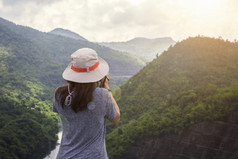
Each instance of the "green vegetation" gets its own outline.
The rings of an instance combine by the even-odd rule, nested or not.
[[[130,56],[87,41],[82,41],[40,32],[30,28],[15,25],[0,18],[0,158],[4,159],[11,158],[31,158],[32,153],[45,148],[49,142],[53,142],[57,140],[56,134],[58,129],[57,124],[58,120],[56,116],[51,110],[53,90],[62,83],[61,73],[69,61],[69,55],[78,48],[85,47],[90,47],[98,51],[100,56],[108,60],[112,73],[112,84],[115,89],[114,94],[119,106],[121,110],[121,122],[115,126],[107,122],[107,148],[109,157],[114,159],[121,158],[127,153],[129,147],[133,145],[136,141],[149,136],[160,136],[169,133],[176,132],[189,125],[205,121],[219,120],[228,112],[238,107],[238,44],[218,39],[203,37],[197,37],[178,42],[175,46],[171,47],[156,59],[155,59],[134,76],[127,81],[127,78],[141,68],[142,64],[140,60],[136,60]],[[117,84],[125,82],[120,88],[116,88]],[[123,79],[117,77],[123,75]]]
[[[20,26],[0,18],[0,158],[4,159],[25,158],[31,158],[36,150],[47,149],[48,144],[57,140],[56,134],[58,130],[58,119],[55,113],[51,112],[53,92],[55,88],[64,82],[61,76],[63,71],[70,61],[70,54],[77,49],[84,47],[90,47],[96,50],[100,56],[107,60],[112,71],[112,77],[116,76],[117,78],[111,80],[113,88],[116,88],[120,83],[124,82],[127,76],[131,76],[141,68],[144,64],[140,59],[125,53],[121,53],[88,41],[77,40],[61,36],[40,32],[28,27]]]
[[[72,39],[72,38],[56,35],[49,33],[44,33],[33,29],[28,27],[20,26],[0,18],[0,23],[1,23],[18,34],[23,36],[30,41],[40,48],[47,54],[41,53],[40,55],[48,56],[54,62],[61,63],[64,69],[67,66],[70,60],[71,53],[82,47],[88,47],[96,50],[100,57],[104,59],[109,63],[110,67],[110,73],[117,76],[133,75],[134,73],[139,71],[145,64],[142,60],[137,57],[136,56],[114,50],[108,48],[89,41]]]
[[[51,111],[53,87],[56,87],[56,83],[60,76],[56,74],[60,72],[58,65],[53,63],[49,64],[49,60],[47,61],[48,53],[40,49],[31,42],[18,35],[3,25],[0,24],[0,99],[0,158],[5,159],[30,158],[33,152],[47,147],[49,142],[55,142],[57,138],[56,134],[58,130],[58,125],[57,127],[58,120],[55,114]],[[54,73],[48,68],[53,68],[56,72]]]
[[[158,136],[179,131],[189,125],[205,121],[220,120],[228,112],[238,107],[238,44],[218,39],[203,37],[195,37],[179,42],[173,47],[171,47],[160,56],[145,67],[138,73],[126,82],[121,88],[114,91],[117,100],[121,110],[121,122],[116,126],[108,124],[107,145],[107,149],[110,157],[114,159],[118,159],[123,157],[128,152],[128,148],[133,145],[136,141],[149,136]]]

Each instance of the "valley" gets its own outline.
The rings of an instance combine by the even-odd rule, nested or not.
[[[238,43],[216,38],[200,36],[191,37],[177,43],[171,38],[160,38],[156,39],[136,38],[126,42],[96,43],[68,30],[60,29],[47,33],[28,27],[15,24],[0,17],[0,124],[0,158],[5,159],[32,158],[36,151],[47,150],[49,153],[49,145],[56,145],[59,125],[59,119],[56,114],[52,112],[52,99],[55,88],[64,83],[61,74],[70,61],[70,54],[79,48],[88,47],[95,49],[99,55],[109,63],[110,69],[110,86],[121,110],[121,121],[115,125],[107,123],[107,134],[106,138],[108,155],[111,159],[148,158],[207,158],[214,156],[236,158],[238,150],[237,145],[237,135],[238,81]]]

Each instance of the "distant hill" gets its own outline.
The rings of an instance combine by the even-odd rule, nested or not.
[[[88,41],[88,40],[78,34],[66,29],[58,28],[57,28],[53,30],[48,33],[53,34],[67,37],[78,40],[81,40]]]
[[[142,68],[146,64],[142,60],[135,56],[129,54],[125,52],[121,52],[87,41],[82,40],[78,40],[62,36],[55,35],[50,33],[44,33],[39,31],[32,28],[19,25],[17,25],[4,19],[0,18],[0,23],[1,23],[16,33],[22,35],[26,39],[32,42],[44,50],[48,52],[51,57],[50,59],[58,63],[63,65],[63,67],[66,67],[70,61],[70,55],[79,48],[88,47],[96,50],[100,57],[104,58],[109,64],[110,68],[110,73],[114,76],[132,76]]]
[[[142,38],[144,37],[140,37],[124,42],[103,42],[98,44],[109,47],[113,49],[127,52],[133,55],[135,55],[141,58],[146,62],[151,61],[158,56],[164,51],[168,49],[168,47],[175,44],[175,42],[172,38],[168,37],[152,39]]]
[[[107,144],[107,148],[110,158],[117,159],[125,158],[130,151],[130,158],[136,158],[139,156],[145,156],[150,159],[155,158],[169,158],[184,154],[190,158],[197,158],[193,156],[200,153],[199,145],[190,145],[192,148],[179,153],[174,145],[170,145],[169,141],[173,140],[173,133],[183,130],[187,126],[207,121],[213,121],[222,120],[224,115],[238,108],[238,43],[233,43],[219,39],[204,37],[193,37],[177,43],[147,65],[118,89],[113,92],[121,111],[121,122],[116,126],[108,124]],[[234,156],[238,151],[237,146],[230,144],[223,147],[225,151],[210,151],[207,153],[203,153],[203,158],[209,158],[212,156]],[[210,137],[207,143],[202,145],[211,150],[213,145],[222,145],[224,141]],[[231,137],[229,141],[234,141],[238,140],[237,135],[235,136],[216,129],[216,123],[213,123],[214,133],[218,132]],[[196,134],[191,140],[184,137],[188,134],[183,134],[185,142],[190,141],[195,143],[202,140],[200,134]],[[234,125],[227,123],[226,127],[237,132],[237,127],[238,123],[234,123]],[[164,136],[168,142],[164,142],[145,140],[151,137],[158,140]],[[161,151],[155,151],[155,143],[158,143],[157,147],[161,147]],[[179,140],[176,140],[178,149],[179,146]],[[170,133],[171,139],[166,138]],[[143,145],[149,145],[152,147],[147,147]],[[210,134],[215,136],[217,134]],[[170,154],[172,152],[177,154]]]

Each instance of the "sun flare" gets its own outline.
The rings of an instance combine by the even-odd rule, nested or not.
[[[180,8],[189,12],[189,14],[194,15],[204,15],[218,12],[218,9],[219,11],[221,5],[220,2],[222,1],[218,0],[186,0],[180,0],[182,1],[174,0],[170,0],[169,3],[172,4],[180,6]]]
[[[132,4],[136,4],[135,5],[139,4],[145,0],[130,0],[128,1]]]
[[[218,2],[220,1],[212,0],[201,0],[197,1],[197,8],[199,12],[208,13],[210,13],[216,11],[217,8],[219,3]]]

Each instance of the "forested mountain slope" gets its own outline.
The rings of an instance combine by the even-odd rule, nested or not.
[[[128,148],[137,141],[149,136],[162,136],[169,133],[176,132],[187,126],[205,121],[210,121],[219,120],[228,112],[238,107],[238,44],[223,40],[205,37],[195,37],[179,42],[173,47],[171,47],[160,56],[145,67],[138,73],[130,79],[119,89],[114,92],[121,110],[121,120],[117,127],[108,125],[111,128],[116,128],[109,130],[107,138],[107,148],[109,152],[109,156],[114,159],[121,158],[128,153]]]
[[[13,31],[21,35],[35,44],[43,50],[50,52],[51,60],[58,63],[63,65],[65,67],[69,63],[71,54],[78,49],[84,47],[88,47],[94,49],[98,52],[99,56],[105,59],[109,64],[111,73],[116,76],[132,76],[141,69],[144,65],[143,61],[137,57],[126,53],[113,50],[85,40],[78,40],[71,38],[53,34],[49,33],[44,33],[31,28],[15,24],[4,19],[0,18],[0,23],[1,23]]]
[[[227,113],[221,120],[217,121],[209,121],[203,122],[189,126],[175,133],[169,133],[165,135],[157,136],[152,136],[144,138],[135,142],[129,149],[129,154],[122,158],[125,159],[134,159],[132,158],[141,159],[193,159],[238,159],[238,146],[237,142],[238,138],[238,108]]]
[[[51,110],[52,90],[60,80],[60,75],[61,69],[59,65],[48,60],[49,54],[37,46],[35,44],[12,31],[0,23],[0,100],[0,158],[4,159],[31,158],[34,153],[48,146],[49,143],[57,140],[55,134],[58,130],[56,115]]]
[[[158,38],[154,39],[150,39],[139,37],[123,42],[103,42],[98,44],[105,46],[106,46],[113,49],[127,52],[133,55],[135,55],[139,57],[145,61],[145,62],[149,62],[151,61],[158,56],[164,51],[168,49],[168,47],[175,44],[175,42],[172,38],[168,37]]]
[[[34,154],[45,148],[52,142],[57,140],[56,134],[58,130],[58,122],[56,116],[51,110],[53,93],[55,88],[64,82],[61,76],[62,72],[70,61],[70,54],[74,51],[82,47],[90,47],[96,50],[100,56],[107,60],[110,65],[112,76],[131,76],[139,70],[144,64],[140,59],[127,54],[115,51],[84,40],[77,40],[47,33],[41,32],[28,27],[17,25],[1,18],[0,19],[0,93],[0,158],[4,159],[7,158],[35,158]]]

